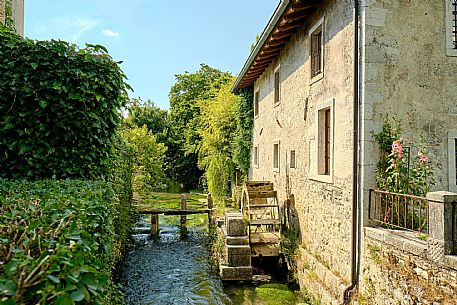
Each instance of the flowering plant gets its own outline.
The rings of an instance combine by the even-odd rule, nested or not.
[[[401,136],[401,126],[400,121],[393,118],[391,123],[386,116],[381,132],[373,135],[377,141],[381,150],[381,158],[378,164],[375,176],[377,187],[385,191],[423,196],[428,192],[430,187],[435,183],[434,179],[429,154],[425,147],[424,140],[421,135],[419,148],[410,147],[406,147]],[[412,151],[417,149],[416,158],[410,158]]]

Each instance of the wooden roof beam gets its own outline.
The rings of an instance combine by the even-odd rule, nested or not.
[[[292,22],[294,23],[290,23],[280,24],[279,27],[280,30],[285,31],[291,30],[297,28],[300,24],[300,22]]]
[[[269,39],[271,40],[267,42],[267,46],[277,46],[281,45],[285,43],[289,40],[289,36],[287,36],[281,39],[274,39],[276,38]]]

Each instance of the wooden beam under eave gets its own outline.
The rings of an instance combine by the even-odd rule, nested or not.
[[[253,68],[249,69],[248,73],[250,76],[253,72],[254,74],[260,71],[262,71],[266,69],[269,65],[271,63],[268,63],[268,64],[256,67],[251,67]]]
[[[281,30],[278,28],[272,33],[271,37],[274,39],[281,39],[289,36],[292,34],[287,30]]]
[[[296,28],[301,24],[298,22],[293,22],[295,23],[286,24],[288,23],[281,25],[281,24],[277,27],[282,31],[288,31]]]
[[[261,55],[257,56],[256,61],[264,61],[264,60],[276,57],[279,54],[275,53],[270,53],[272,54]]]
[[[267,41],[267,46],[279,46],[286,43],[288,40],[289,42],[289,36],[285,37],[287,38],[279,39],[271,39],[268,43]]]
[[[267,46],[260,52],[259,56],[275,53],[279,53],[277,52],[282,48],[278,46],[272,47]]]

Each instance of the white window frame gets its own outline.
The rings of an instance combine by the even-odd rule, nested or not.
[[[457,50],[454,46],[454,34],[452,33],[453,29],[453,11],[454,9],[453,4],[455,0],[446,0],[446,12],[445,16],[446,36],[446,55],[449,56],[457,56]]]
[[[259,148],[257,144],[255,147],[254,145],[253,152],[253,164],[254,168],[258,168],[259,166]]]
[[[309,72],[311,77],[310,80],[310,85],[315,83],[322,79],[323,79],[324,75],[325,67],[325,45],[324,40],[325,30],[324,25],[325,17],[322,17],[312,26],[308,32],[309,49]],[[312,35],[318,30],[322,31],[321,48],[321,65],[322,63],[321,71],[320,73],[314,76],[312,76],[312,56],[311,52],[312,46]]]
[[[314,158],[312,158],[314,164],[310,165],[309,179],[327,183],[333,183],[334,159],[334,151],[335,109],[335,99],[331,98],[317,105],[315,115],[315,134],[317,135],[316,139],[312,139],[314,143]],[[327,109],[330,108],[330,155],[329,174],[319,174],[319,163],[321,158],[320,153],[321,148],[319,147],[322,137],[322,133],[320,121],[321,121],[320,116],[321,111]]]
[[[272,167],[274,172],[279,172],[280,170],[280,158],[281,152],[280,154],[281,149],[280,146],[280,142],[281,141],[277,140],[273,142]],[[277,163],[277,167],[275,167],[275,148],[276,144],[278,146]]]
[[[280,105],[281,101],[281,80],[280,65],[277,65],[275,69],[274,68],[273,78],[274,96],[273,95],[274,101],[274,107]],[[278,73],[278,100],[276,100],[276,73]]]
[[[456,149],[457,133],[457,129],[453,130],[448,131],[448,163],[449,191],[452,192],[457,192],[457,185],[456,170],[457,166],[456,161]]]

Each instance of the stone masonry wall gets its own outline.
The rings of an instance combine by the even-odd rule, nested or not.
[[[11,2],[12,8],[11,6],[14,22],[15,27],[18,34],[23,35],[24,33],[24,0],[12,0]],[[6,16],[6,1],[8,0],[0,0],[0,23],[4,23]]]
[[[373,141],[372,132],[379,132],[385,115],[393,116],[401,120],[405,144],[418,146],[420,140],[422,134],[431,154],[432,167],[436,177],[436,184],[432,190],[449,190],[448,179],[448,153],[447,134],[449,130],[456,129],[457,115],[457,57],[446,56],[445,33],[445,3],[450,0],[433,0],[429,1],[413,0],[409,1],[387,0],[364,0],[362,4],[362,64],[362,106],[361,110],[362,124],[362,154],[361,161],[363,165],[362,176],[366,196],[363,202],[367,203],[367,190],[374,187],[374,174],[379,155],[377,144]],[[367,214],[367,205],[365,205],[365,221]]]
[[[427,259],[427,242],[419,239],[416,233],[402,234],[397,231],[374,228],[365,228],[365,245],[363,251],[365,261],[362,271],[359,294],[355,301],[360,305],[414,305],[418,304],[425,305],[432,304],[453,305],[457,304],[457,256],[448,255],[442,264],[437,264]]]
[[[286,200],[288,178],[290,183],[290,191],[294,196],[301,229],[301,260],[298,264],[301,285],[316,295],[331,302],[342,297],[342,287],[348,284],[350,276],[350,262],[352,195],[352,148],[353,62],[353,11],[351,2],[332,0],[315,13],[297,32],[283,48],[277,61],[272,63],[255,84],[254,91],[260,89],[259,116],[254,119],[253,145],[258,146],[259,156],[258,168],[251,164],[251,180],[264,180],[273,182],[280,204]],[[319,179],[316,168],[317,140],[317,105],[334,98],[332,176],[325,182]],[[324,16],[324,77],[320,80],[311,84],[309,55],[310,51],[309,29]],[[274,106],[274,71],[279,66],[281,89],[281,100],[279,105]],[[276,140],[280,142],[280,171],[273,171],[273,144]],[[289,168],[290,150],[296,150],[296,168]]]
[[[0,22],[3,23],[5,19],[5,0],[0,0]]]

